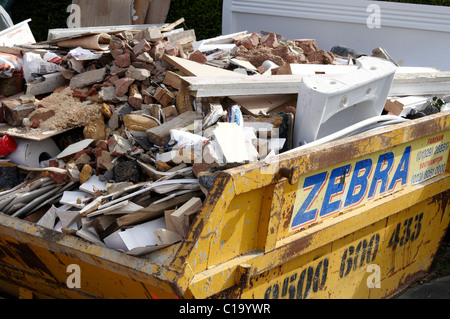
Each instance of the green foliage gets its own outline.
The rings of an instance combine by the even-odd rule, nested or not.
[[[18,23],[27,19],[31,18],[30,27],[37,41],[43,41],[47,39],[48,31],[50,29],[67,27],[66,21],[69,16],[66,8],[73,2],[70,0],[14,0],[11,10],[11,17],[14,23]],[[187,29],[194,29],[199,40],[217,36],[221,34],[222,14],[222,0],[172,0],[170,10],[167,18],[167,22],[173,22],[181,18],[185,18],[185,23],[184,27]]]
[[[72,2],[71,0],[57,0],[59,1],[51,0],[15,0],[11,8],[11,17],[14,23],[18,23],[28,19],[33,19],[29,24],[35,38],[37,42],[46,40],[48,35],[48,29],[63,28],[67,27],[67,19],[70,13],[66,12],[67,8]]]
[[[30,27],[37,41],[43,41],[47,39],[48,31],[50,29],[67,27],[66,21],[69,16],[66,8],[73,2],[69,0],[0,0],[9,3],[13,2],[10,12],[13,23],[18,23],[27,19],[31,18]],[[185,29],[194,29],[198,40],[214,37],[220,35],[222,30],[222,10],[223,0],[172,0],[167,19],[167,22],[173,22],[181,18],[185,19]],[[383,1],[421,4],[450,6],[450,0],[379,0]]]
[[[222,29],[222,0],[172,0],[168,16],[166,22],[173,22],[181,18],[185,18],[185,29],[194,29],[198,40],[214,37],[221,35]]]

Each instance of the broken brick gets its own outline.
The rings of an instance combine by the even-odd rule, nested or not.
[[[40,121],[38,120],[31,120],[31,123],[30,128],[35,129],[39,127],[40,125]]]
[[[164,43],[165,47],[165,53],[172,56],[177,56],[179,55],[181,46],[180,45],[178,42],[174,43],[172,43],[167,41]]]
[[[242,42],[242,44],[245,48],[249,50],[253,49],[257,47],[260,41],[259,36],[257,33],[252,33],[246,40]]]
[[[159,60],[161,59],[165,52],[165,48],[164,44],[160,41],[158,41],[152,48],[149,53],[152,59],[155,60]]]
[[[49,175],[52,180],[59,185],[65,183],[69,181],[69,177],[66,174],[53,172],[49,172]],[[58,161],[54,160],[50,160],[49,163],[49,167],[59,167],[59,165]]]
[[[198,50],[197,50],[190,55],[189,60],[194,61],[199,63],[204,64],[207,62],[207,58],[206,57],[203,53]]]
[[[270,48],[275,48],[279,46],[279,43],[276,34],[272,33],[265,36],[261,39],[261,44]]]
[[[143,103],[143,98],[141,94],[139,93],[138,93],[131,95],[128,99],[128,103],[136,110],[140,110]]]
[[[116,96],[119,97],[123,97],[128,91],[130,86],[135,80],[132,78],[123,78],[116,81],[115,81],[114,85],[116,88]]]
[[[113,159],[113,158],[109,152],[107,151],[102,151],[100,156],[97,159],[97,167],[101,169],[111,170],[115,166],[111,163]]]
[[[111,155],[116,156],[121,156],[125,155],[131,150],[133,146],[129,140],[122,137],[116,134],[114,134],[114,135],[110,137],[107,143],[108,143],[108,148]]]
[[[146,53],[150,51],[151,50],[151,46],[150,45],[145,39],[142,39],[138,44],[134,46],[133,51],[133,52],[136,56],[136,57],[144,53]]]
[[[334,59],[335,59],[333,54],[324,50],[318,50],[320,51],[315,51],[311,53],[306,55],[307,58],[310,63],[325,64],[329,64],[333,63]]]
[[[314,39],[303,39],[301,40],[297,40],[294,42],[296,46],[300,47],[304,52],[304,54],[308,55],[309,54],[315,51],[318,51],[319,49]]]
[[[159,41],[162,37],[162,36],[161,32],[157,26],[152,26],[143,30],[143,36],[145,39],[145,40],[153,42]]]
[[[11,101],[3,101],[3,107],[4,117],[6,122],[13,126],[22,126],[23,122],[23,119],[37,108],[32,104],[27,104],[23,105],[20,100],[13,100]]]
[[[90,155],[92,152],[92,148],[87,148],[78,152],[74,155],[74,160],[76,160],[84,154]]]
[[[132,65],[131,65],[127,71],[125,75],[128,78],[132,78],[138,81],[143,81],[145,80],[151,76],[151,72],[149,70],[142,68],[137,68]]]
[[[126,68],[130,66],[131,64],[131,57],[130,53],[124,53],[124,54],[117,56],[115,60],[114,61],[115,65],[120,68]]]

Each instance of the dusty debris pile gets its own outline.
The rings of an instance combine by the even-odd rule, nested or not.
[[[214,183],[215,176],[223,169],[256,161],[278,152],[285,147],[293,117],[292,113],[258,114],[244,109],[232,99],[222,96],[197,99],[191,96],[188,88],[183,84],[182,76],[194,76],[199,69],[212,74],[219,70],[232,76],[241,75],[244,70],[253,75],[253,71],[229,62],[231,58],[250,61],[247,57],[257,52],[245,49],[244,43],[256,36],[243,33],[231,41],[236,42],[236,52],[223,52],[214,59],[207,52],[203,53],[193,48],[196,39],[193,30],[175,31],[163,26],[111,34],[106,51],[91,50],[81,47],[66,48],[52,44],[50,49],[23,50],[24,60],[38,61],[45,66],[30,74],[22,92],[2,100],[1,109],[2,135],[14,141],[15,145],[0,161],[1,176],[0,211],[11,216],[23,218],[49,228],[76,235],[98,244],[139,255],[179,241],[186,236],[189,225],[202,206],[202,202]],[[141,239],[137,243],[129,239],[130,235]],[[285,49],[269,55],[286,54]],[[219,68],[214,61],[223,63]],[[281,56],[275,60],[280,63]]]
[[[277,86],[279,79],[270,76],[293,75],[296,65],[308,65],[341,67],[352,65],[352,57],[342,57],[318,48],[313,39],[288,40],[274,33],[250,34],[244,32],[197,42],[194,30],[175,29],[181,21],[170,25],[145,27],[139,30],[116,31],[95,36],[99,50],[79,45],[93,41],[92,33],[87,42],[82,35],[73,36],[67,41],[55,40],[19,49],[24,66],[23,86],[18,86],[15,95],[2,99],[0,110],[0,212],[34,222],[42,226],[78,236],[103,246],[122,250],[130,254],[141,255],[180,241],[189,235],[189,229],[220,172],[229,168],[266,159],[292,148],[293,125],[297,102],[297,92],[267,94],[267,90]],[[245,85],[250,78],[267,86],[258,91],[251,85]]]

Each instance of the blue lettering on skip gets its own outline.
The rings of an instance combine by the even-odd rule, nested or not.
[[[370,177],[374,165],[370,158],[359,161],[355,164],[346,197],[343,203],[341,199],[333,200],[336,195],[344,194],[346,185],[345,181],[346,177],[350,174],[352,169],[350,164],[335,169],[328,173],[327,171],[305,178],[303,186],[303,191],[309,191],[309,193],[298,211],[293,218],[291,226],[293,228],[315,221],[318,216],[325,217],[340,210],[342,203],[344,208],[358,204],[366,197],[370,200],[374,199],[378,189],[380,195],[388,191],[393,191],[399,182],[403,186],[407,185],[408,175],[411,157],[411,146],[407,146],[405,150],[392,178],[389,183],[389,175],[392,171],[395,164],[395,158],[392,152],[385,153],[379,156],[374,172],[372,181],[369,188]],[[328,184],[320,210],[311,208],[320,193],[326,184],[328,180]]]

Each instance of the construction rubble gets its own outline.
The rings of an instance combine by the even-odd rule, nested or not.
[[[293,140],[300,76],[314,74],[335,74],[346,68],[355,68],[355,57],[350,50],[321,50],[313,39],[288,40],[281,35],[263,31],[259,34],[244,32],[198,41],[193,30],[184,30],[182,18],[176,23],[123,30],[65,36],[40,43],[0,48],[0,54],[14,61],[1,72],[0,137],[0,212],[30,221],[51,229],[80,237],[99,245],[124,251],[133,255],[142,255],[180,241],[188,235],[189,227],[214,185],[215,178],[221,171],[241,165],[258,162],[295,148]],[[407,75],[395,77],[393,88],[399,90],[398,96],[390,94],[384,112],[414,118],[435,112],[446,106],[446,98],[436,91],[402,94],[402,81],[411,80]],[[442,72],[436,72],[430,79],[429,89],[434,90],[432,83]],[[372,53],[391,59],[381,48]]]

